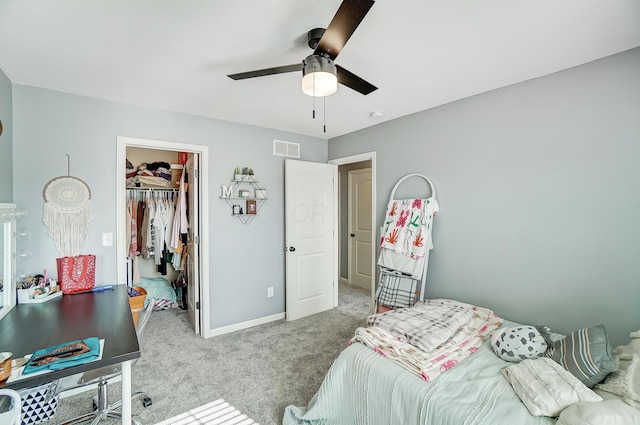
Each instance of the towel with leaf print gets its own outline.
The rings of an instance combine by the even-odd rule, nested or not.
[[[427,249],[431,249],[430,230],[433,217],[438,210],[437,203],[433,197],[426,199],[415,199],[391,200],[388,206],[380,245],[381,249],[388,249],[400,254],[416,258],[425,256]]]

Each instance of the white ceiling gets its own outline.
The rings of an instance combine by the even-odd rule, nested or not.
[[[306,32],[315,27],[326,27],[342,2],[338,0],[0,0],[0,67],[14,83],[278,129],[325,138],[330,138],[449,102],[558,71],[640,46],[640,0],[377,0],[335,62],[380,88],[366,97],[342,85],[336,94],[325,99],[327,133],[323,133],[323,100],[315,99],[317,119],[312,119],[313,100],[300,91],[301,74],[289,73],[238,81],[228,79],[227,74],[301,62],[311,51],[306,44]],[[370,118],[372,111],[384,111],[383,118]]]

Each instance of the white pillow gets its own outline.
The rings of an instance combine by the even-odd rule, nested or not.
[[[561,412],[556,425],[640,425],[640,411],[629,406],[619,399],[610,399],[599,402],[581,402],[573,404],[569,406]]]
[[[604,382],[596,385],[597,389],[612,393],[624,398],[624,401],[630,405],[640,409],[640,354],[633,354],[629,363],[623,368],[621,364],[619,370],[608,375]],[[624,359],[618,363],[624,362]]]
[[[553,417],[558,416],[563,409],[570,405],[580,401],[588,401],[593,402],[603,400],[600,396],[585,386],[581,381],[550,358],[542,357],[535,360],[529,359],[505,368],[501,371],[516,393],[532,415],[537,416],[548,416]]]
[[[547,343],[541,333],[534,326],[522,325],[521,326],[507,327],[501,328],[495,331],[492,336],[491,343],[494,352],[502,359],[511,362],[518,362],[527,359],[534,359],[543,355],[546,351],[548,347]]]

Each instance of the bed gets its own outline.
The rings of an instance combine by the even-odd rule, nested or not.
[[[333,363],[318,391],[306,407],[286,406],[282,425],[375,425],[379,424],[418,425],[495,425],[499,424],[536,425],[549,425],[559,423],[556,417],[532,415],[503,373],[504,369],[515,364],[499,357],[493,350],[491,338],[485,338],[470,355],[455,365],[432,379],[423,379],[411,368],[404,367],[354,338]],[[499,329],[514,328],[519,324],[501,320]],[[590,390],[583,388],[598,398],[587,397],[589,404],[602,399]],[[610,423],[640,423],[636,422],[605,422]],[[544,360],[558,365],[546,357]]]

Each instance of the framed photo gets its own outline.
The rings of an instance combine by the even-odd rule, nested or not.
[[[246,214],[256,214],[257,210],[256,200],[247,200],[246,203]]]

